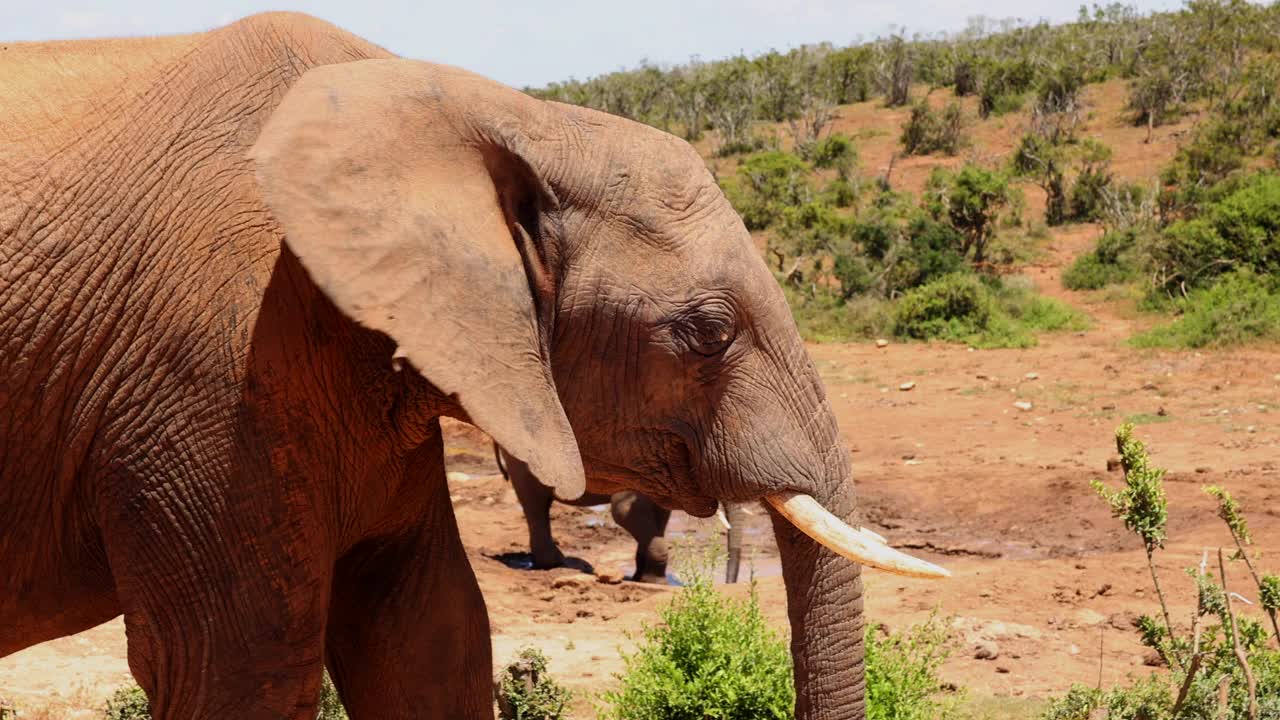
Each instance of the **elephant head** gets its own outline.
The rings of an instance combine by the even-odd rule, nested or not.
[[[860,563],[928,577],[945,572],[892,550],[875,536],[849,526],[856,513],[850,463],[820,378],[809,360],[778,285],[767,270],[742,223],[691,146],[667,134],[607,114],[540,101],[461,70],[407,60],[372,60],[313,68],[294,85],[264,128],[252,152],[260,187],[290,246],[319,287],[355,321],[391,336],[403,358],[457,405],[459,415],[485,430],[563,497],[632,488],[700,517],[713,514],[719,501],[766,501],[784,565],[800,718],[860,717],[864,713]]]

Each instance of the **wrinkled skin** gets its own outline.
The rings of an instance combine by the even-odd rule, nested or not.
[[[546,103],[454,68],[403,60],[322,22],[298,15],[265,15],[199,36],[7,46],[0,59],[0,392],[0,656],[124,615],[130,666],[161,719],[311,717],[326,664],[353,718],[492,718],[490,642],[484,602],[461,546],[444,476],[440,415],[474,422],[564,497],[637,489],[668,507],[708,517],[720,501],[749,502],[786,489],[807,493],[840,518],[855,520],[848,454],[784,301],[741,223],[692,148],[667,134],[601,113]],[[863,717],[860,570],[773,515],[787,594],[801,720]]]
[[[668,550],[665,534],[670,512],[643,494],[628,490],[606,495],[588,492],[573,500],[561,500],[564,504],[586,507],[609,504],[614,521],[636,540],[635,571],[631,578],[635,581],[658,584],[668,584]],[[512,485],[526,520],[533,569],[546,569],[564,566],[567,560],[556,543],[551,530],[550,507],[555,498],[553,490],[540,483],[524,462],[507,454],[495,443],[495,459],[502,474]],[[726,531],[726,583],[736,583],[739,574],[745,513],[741,504],[733,503],[727,506],[726,517],[729,527]]]

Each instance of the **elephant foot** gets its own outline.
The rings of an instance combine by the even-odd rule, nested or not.
[[[532,568],[538,570],[544,570],[562,567],[566,566],[566,559],[564,555],[557,550],[555,553],[533,553]]]
[[[660,585],[665,585],[682,586],[683,584],[673,577],[665,573],[645,572],[640,574],[634,575],[629,579],[635,582]]]

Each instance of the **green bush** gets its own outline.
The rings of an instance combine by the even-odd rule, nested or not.
[[[1189,296],[1175,303],[1182,316],[1170,323],[1156,327],[1134,337],[1131,342],[1138,347],[1199,348],[1232,346],[1256,340],[1280,340],[1280,285],[1274,277],[1264,278],[1245,270],[1227,275],[1212,287],[1192,291]]]
[[[888,634],[869,626],[865,637],[866,658],[867,720],[941,720],[951,716],[954,706],[944,695],[938,670],[950,653],[951,637],[947,628],[939,618],[932,616],[928,621],[896,633]]]
[[[926,99],[921,99],[912,107],[911,114],[903,127],[900,141],[907,155],[926,155],[936,153],[956,155],[965,142],[963,117],[961,106],[953,100],[940,112],[932,110]]]
[[[104,720],[151,720],[148,698],[141,687],[134,685],[118,689],[108,700],[103,714]]]
[[[135,684],[120,688],[109,698],[103,712],[103,720],[151,720],[149,700],[142,688]],[[336,690],[326,672],[323,678],[317,711],[316,720],[347,720],[347,715],[341,703]],[[0,720],[5,716],[0,713]]]
[[[645,628],[635,653],[624,655],[625,673],[619,677],[620,687],[604,694],[608,707],[603,716],[620,720],[703,720],[709,718],[736,720],[790,719],[795,699],[790,655],[786,642],[766,624],[754,591],[746,602],[733,600],[720,595],[704,576],[696,576],[661,612],[661,624]]]
[[[823,169],[835,169],[840,172],[840,177],[846,177],[858,160],[857,151],[852,139],[842,133],[835,133],[825,138],[820,140],[806,148],[806,157],[815,167]]]
[[[918,339],[944,339],[962,342],[987,330],[997,312],[990,291],[974,274],[955,273],[909,291],[899,300],[894,317],[894,333],[900,336]]]
[[[1186,569],[1196,585],[1196,607],[1193,632],[1180,633],[1171,620],[1154,557],[1166,540],[1168,513],[1163,483],[1164,470],[1152,465],[1143,444],[1133,437],[1133,426],[1127,423],[1116,430],[1116,441],[1125,475],[1125,488],[1114,492],[1095,479],[1093,486],[1128,529],[1142,539],[1163,622],[1144,614],[1135,624],[1143,644],[1155,650],[1171,670],[1132,681],[1130,685],[1103,690],[1074,685],[1066,695],[1049,703],[1041,717],[1045,720],[1091,720],[1100,716],[1115,720],[1273,720],[1280,717],[1280,651],[1268,648],[1267,630],[1238,603],[1233,609],[1224,585],[1215,580],[1207,549],[1198,567]],[[1265,590],[1268,576],[1259,576],[1254,568],[1261,556],[1245,549],[1253,542],[1240,506],[1225,489],[1207,486],[1204,491],[1218,501],[1218,514],[1227,527],[1238,551],[1232,558],[1244,560],[1259,590]],[[1241,663],[1246,662],[1255,685],[1256,715],[1251,711],[1248,684]],[[1227,556],[1220,546],[1214,567],[1224,573]],[[1225,706],[1218,698],[1222,682],[1228,683]],[[1280,643],[1280,629],[1272,618],[1275,639]]]
[[[1262,274],[1280,273],[1280,174],[1258,173],[1251,176],[1223,184],[1213,190],[1195,218],[1171,223],[1152,247],[1153,264],[1164,273],[1166,288],[1208,286],[1218,276],[1234,269],[1249,269]]]
[[[1084,328],[1088,324],[1083,316],[1064,304],[1037,294],[1029,288],[1003,284],[996,280],[985,281],[972,274],[951,274],[907,292],[895,308],[893,330],[896,335],[907,338],[958,342],[984,348],[1035,346],[1035,333]]]
[[[784,209],[807,202],[812,193],[808,179],[810,165],[795,154],[781,151],[768,151],[748,156],[739,168],[733,182],[723,184],[726,195],[740,215],[748,229],[759,230],[766,228],[781,220]]]
[[[526,647],[520,650],[515,660],[507,665],[500,675],[497,691],[499,717],[503,720],[558,720],[564,717],[567,706],[572,696],[571,692],[552,679],[547,670],[547,659],[536,647]]]
[[[1078,257],[1062,276],[1063,287],[1074,290],[1093,290],[1135,279],[1137,272],[1136,261],[1134,257],[1137,247],[1137,232],[1131,229],[1124,231],[1114,231],[1106,233],[1098,240],[1095,249]]]

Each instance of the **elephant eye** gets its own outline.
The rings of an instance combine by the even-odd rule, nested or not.
[[[732,343],[735,335],[735,329],[733,323],[727,319],[704,317],[690,321],[687,333],[687,341],[690,348],[699,355],[710,357],[720,354]]]

